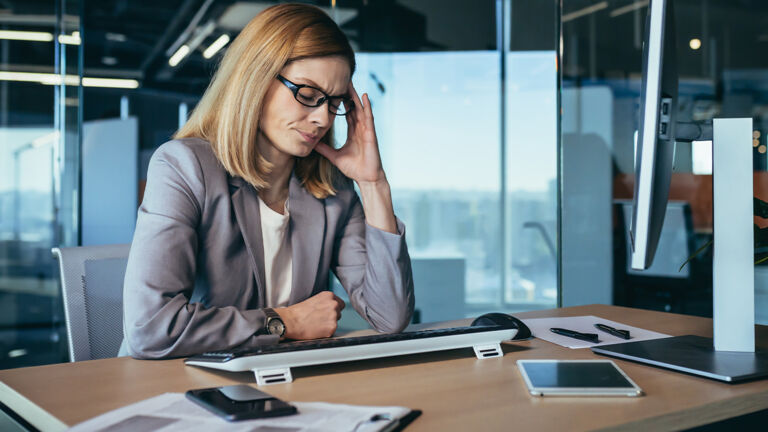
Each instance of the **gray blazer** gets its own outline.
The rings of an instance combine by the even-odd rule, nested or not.
[[[124,289],[124,340],[119,354],[142,358],[161,358],[192,355],[200,352],[238,348],[246,349],[277,342],[277,336],[265,334],[265,274],[257,191],[241,178],[229,176],[215,157],[208,142],[200,139],[179,139],[163,144],[151,158],[144,198],[138,212],[137,223],[126,270]],[[393,234],[366,225],[361,203],[351,184],[340,189],[335,196],[320,200],[313,197],[293,175],[289,187],[290,231],[293,253],[291,305],[329,288],[329,270],[333,271],[349,294],[351,306],[379,332],[399,332],[408,325],[414,309],[413,281],[403,222],[397,219],[398,234]]]

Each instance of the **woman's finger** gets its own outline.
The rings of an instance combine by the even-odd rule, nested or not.
[[[332,148],[325,143],[320,142],[315,146],[314,150],[321,154],[323,156],[327,158],[333,165],[337,165],[337,150]]]
[[[344,116],[347,126],[347,132],[348,136],[354,134],[355,129],[357,121],[354,110],[349,112]]]
[[[367,116],[372,120],[373,120],[373,114],[371,102],[368,94],[364,93],[363,97],[366,105]]]
[[[363,96],[363,97],[367,105],[367,107],[366,118],[372,131],[375,133],[375,126],[374,119],[371,102],[369,97],[367,93],[366,92]]]
[[[339,312],[345,308],[346,304],[342,299],[334,294],[334,298],[337,302],[337,305],[338,309],[337,309]]]
[[[361,105],[360,111],[349,112],[351,117],[348,124],[353,126],[348,129],[348,137],[356,136],[360,133],[364,133],[368,130],[369,126],[369,121],[366,114],[363,111],[362,105]]]
[[[362,101],[359,96],[354,87],[353,83],[350,81],[349,86],[349,90],[350,96],[355,104],[355,111],[359,108],[360,110],[364,112],[364,107]]]

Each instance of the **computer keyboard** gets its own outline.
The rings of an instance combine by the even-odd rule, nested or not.
[[[501,326],[470,326],[416,331],[399,333],[287,342],[246,351],[231,351],[209,352],[193,356],[185,360],[185,364],[230,371],[254,371],[258,385],[292,382],[291,367],[304,366],[428,352],[473,347],[477,357],[481,359],[502,356],[500,341],[512,339],[516,334],[518,329]]]

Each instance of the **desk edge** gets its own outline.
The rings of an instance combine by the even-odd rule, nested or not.
[[[0,401],[22,418],[30,424],[42,432],[57,432],[66,430],[68,426],[60,420],[49,413],[42,408],[35,404],[2,381],[0,381]]]

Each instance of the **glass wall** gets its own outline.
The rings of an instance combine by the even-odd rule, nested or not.
[[[712,142],[676,143],[669,207],[657,258],[649,272],[639,273],[627,269],[626,203],[633,198],[634,164],[641,79],[642,44],[648,1],[606,1],[575,0],[562,3],[562,80],[563,288],[564,304],[602,302],[708,316],[712,313],[712,255],[709,247],[682,266],[700,248],[712,239]],[[678,122],[707,122],[715,118],[745,117],[753,119],[755,197],[767,201],[766,151],[768,59],[762,54],[768,46],[768,34],[764,25],[768,17],[768,4],[761,1],[677,0],[673,2],[679,85]],[[768,268],[763,264],[756,267],[756,317],[759,322],[768,322]],[[755,217],[756,238],[765,238],[766,219]],[[765,239],[756,246],[756,261],[765,256]]]
[[[403,40],[397,49],[367,43],[367,28],[342,25],[357,48],[358,70],[353,80],[357,89],[368,92],[372,101],[382,158],[392,188],[396,214],[404,221],[413,265],[416,294],[417,320],[428,322],[474,316],[486,311],[514,311],[553,307],[557,304],[557,144],[556,2],[545,2],[549,7],[534,7],[523,1],[450,2],[416,1],[377,7],[376,14],[399,22],[414,14],[422,16],[424,36]],[[337,145],[343,145],[345,123],[337,118]],[[530,22],[536,22],[544,29],[533,35],[525,31]],[[344,326],[362,325],[361,319],[342,317]],[[344,294],[337,282],[336,291]]]
[[[469,304],[498,303],[501,286],[501,256],[503,244],[501,237],[501,160],[500,109],[501,86],[498,51],[477,50],[388,53],[358,53],[359,65],[355,86],[371,93],[382,159],[392,189],[396,215],[404,221],[413,265],[418,309],[424,321],[462,318]],[[345,139],[340,127],[336,138]]]
[[[4,2],[6,9],[0,19],[0,368],[59,362],[67,360],[66,343],[57,266],[50,252],[53,246],[75,246],[78,242],[77,213],[80,89],[80,1]]]

